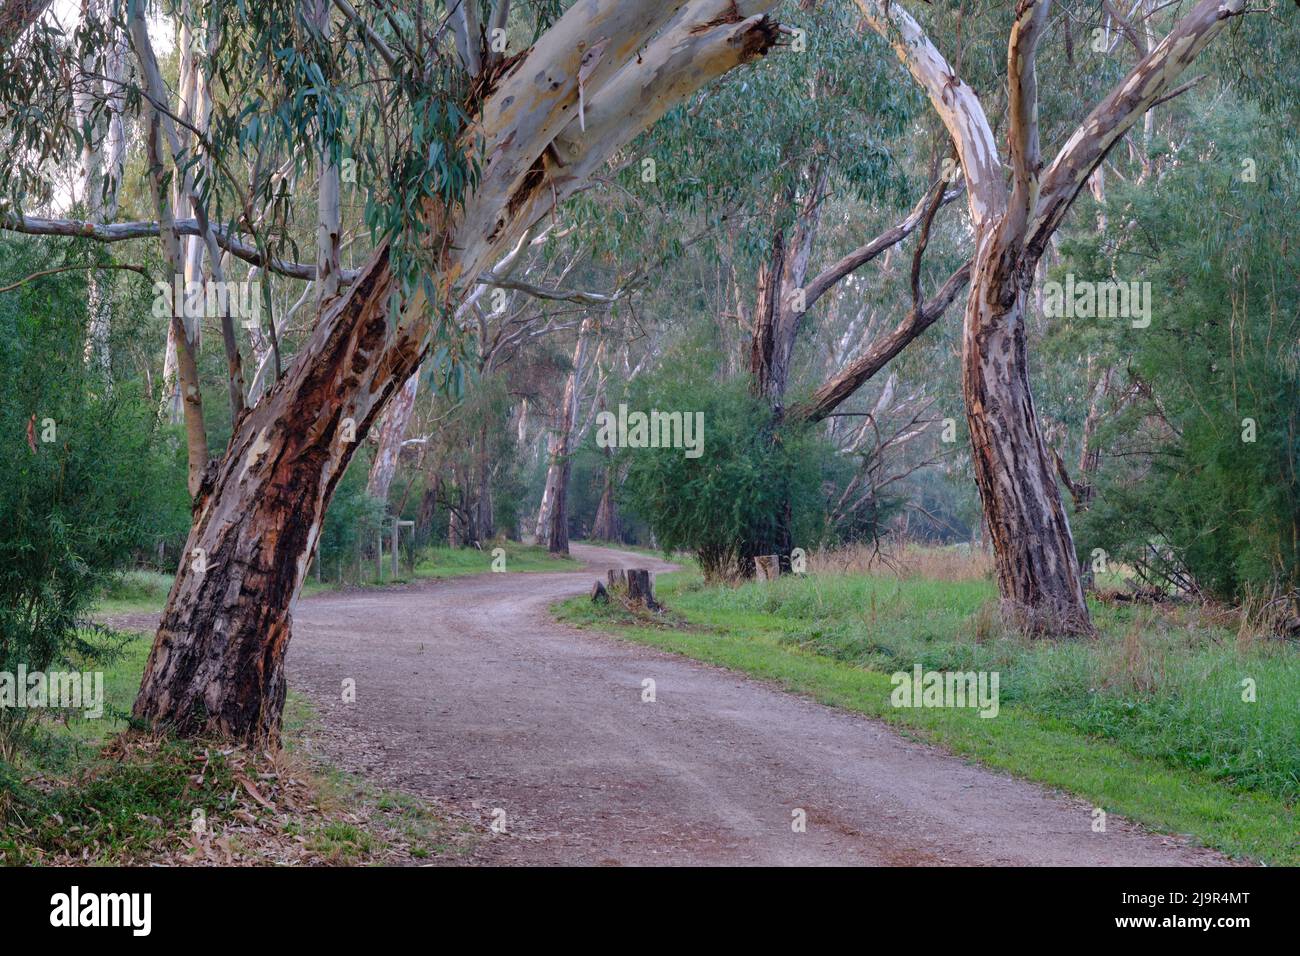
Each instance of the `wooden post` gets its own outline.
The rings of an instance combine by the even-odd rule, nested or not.
[[[779,555],[757,555],[755,561],[756,577],[760,580],[768,581],[776,579],[781,573]]]
[[[382,583],[383,563],[383,540],[382,527],[377,531],[376,550],[376,563],[377,576],[376,583]]]
[[[392,526],[391,552],[392,574],[392,578],[395,582],[400,575],[399,566],[399,553],[398,555],[400,529],[401,521],[394,520]]]

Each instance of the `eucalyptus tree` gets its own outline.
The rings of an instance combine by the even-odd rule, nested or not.
[[[963,384],[976,480],[986,513],[1002,599],[1033,630],[1089,631],[1091,627],[1080,578],[1074,542],[1030,389],[1025,331],[1026,298],[1041,256],[1089,177],[1130,128],[1153,107],[1184,90],[1179,77],[1227,25],[1247,12],[1246,0],[1201,0],[1180,15],[1171,12],[1172,27],[1070,133],[1054,159],[1045,164],[1041,152],[1037,57],[1040,44],[1049,33],[1050,0],[1019,0],[1014,9],[1006,49],[1006,154],[1011,176],[1004,174],[1003,152],[982,101],[900,1],[856,0],[867,22],[888,41],[949,131],[960,159],[976,250],[964,323]]]
[[[196,231],[267,269],[318,278],[317,267],[291,261],[293,204],[269,175],[249,189],[236,166],[257,155],[322,156],[341,168],[350,159],[367,190],[365,215],[375,247],[338,298],[324,305],[314,328],[259,403],[238,413],[228,448],[204,469],[194,497],[194,523],[134,707],[137,718],[186,733],[213,731],[259,742],[277,736],[285,690],[283,658],[291,633],[291,614],[333,490],[367,430],[447,328],[458,304],[520,235],[584,185],[637,134],[717,77],[768,52],[781,36],[770,0],[578,1],[562,11],[552,2],[513,9],[506,4],[419,4],[401,10],[335,1],[334,30],[328,37],[295,0],[270,0],[259,4],[195,3],[195,15],[220,26],[209,69],[221,91],[201,150],[214,171],[206,185],[210,216]],[[144,86],[128,95],[130,109],[145,101],[159,123],[170,112],[150,88],[147,67]],[[131,0],[116,15],[141,40],[139,1]],[[170,149],[171,176],[185,178],[197,157],[180,158]],[[136,227],[143,235],[177,231],[165,218]],[[9,227],[39,233],[42,224],[11,215]],[[67,229],[96,238],[114,233],[111,223],[99,229]],[[520,50],[508,45],[522,30],[530,41]]]
[[[961,268],[937,298],[927,300],[921,291],[925,237],[918,242],[913,271],[914,313],[912,322],[871,370],[834,369],[834,388],[813,405],[790,407],[792,390],[804,390],[795,370],[799,349],[819,326],[814,311],[846,289],[849,279],[919,231],[926,237],[940,208],[956,197],[960,187],[941,178],[948,146],[941,125],[927,120],[920,97],[892,83],[890,54],[867,40],[853,9],[842,5],[804,3],[794,19],[790,54],[761,74],[718,87],[703,102],[665,122],[639,144],[642,156],[666,170],[652,187],[633,181],[626,188],[638,197],[676,211],[675,225],[694,219],[709,235],[691,251],[711,255],[722,263],[729,294],[709,307],[734,319],[739,331],[736,368],[745,370],[752,392],[770,406],[772,438],[790,413],[806,422],[823,419],[943,313],[964,285],[969,271]],[[787,507],[778,504],[769,536],[750,543],[751,554],[790,554],[793,544]],[[882,220],[890,225],[879,235],[863,234],[863,223]]]

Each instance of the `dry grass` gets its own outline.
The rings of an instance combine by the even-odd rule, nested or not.
[[[1274,589],[1270,591],[1250,593],[1237,611],[1238,618],[1236,642],[1239,652],[1247,652],[1259,642],[1294,636],[1300,623],[1296,616],[1297,599],[1294,593]]]
[[[987,644],[1014,639],[1018,636],[1008,626],[1003,614],[998,600],[991,600],[982,604],[971,617],[969,623],[969,637],[977,644]]]
[[[815,552],[809,558],[809,571],[815,574],[832,575],[871,574],[890,574],[900,579],[919,578],[951,582],[990,580],[993,576],[993,559],[991,554],[966,545],[934,546],[908,542],[882,542],[880,548],[864,543]]]

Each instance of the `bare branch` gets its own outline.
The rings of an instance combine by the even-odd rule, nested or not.
[[[159,236],[159,224],[155,221],[136,221],[108,224],[77,220],[9,216],[0,219],[0,229],[31,235],[48,235],[84,238],[105,243],[111,243]],[[305,280],[314,280],[317,276],[316,266],[272,257],[269,266],[257,248],[242,238],[232,234],[222,226],[213,224],[211,228],[218,245],[236,257],[251,264],[288,277]],[[177,235],[199,236],[203,234],[197,219],[175,220],[174,225]],[[340,271],[340,283],[346,285],[352,283],[359,274],[359,269]]]
[[[926,211],[934,192],[928,190],[905,219],[851,252],[825,269],[805,287],[805,304],[808,309],[823,295],[846,277],[890,248],[907,238],[924,220]],[[960,195],[963,190],[959,189],[944,191],[939,205],[945,205]]]
[[[99,269],[124,270],[135,272],[148,278],[149,273],[143,266],[130,264],[79,265],[63,266],[39,271],[31,274],[16,282],[6,286],[0,287],[0,293],[8,292],[17,289],[23,285],[46,276],[72,271],[78,271]]]
[[[792,414],[814,421],[819,421],[845,401],[862,385],[942,316],[949,306],[969,281],[972,263],[968,261],[948,279],[938,293],[919,309],[912,309],[897,327],[871,344],[864,354],[820,387],[809,402],[792,410]]]
[[[1246,0],[1200,0],[1193,10],[1181,19],[1170,32],[1087,117],[1066,143],[1043,175],[1038,205],[1026,245],[1028,262],[1036,261],[1085,182],[1113,146],[1142,115],[1170,92],[1175,81],[1230,19],[1246,13]]]

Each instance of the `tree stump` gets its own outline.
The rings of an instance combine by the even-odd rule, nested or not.
[[[757,579],[767,581],[774,580],[781,575],[780,555],[761,555],[755,556],[755,571]]]
[[[630,569],[626,571],[628,599],[631,604],[642,604],[649,609],[656,610],[659,606],[654,597],[653,590],[653,582],[649,569]]]
[[[609,604],[609,596],[603,584],[598,580],[594,582],[591,592],[591,601],[595,604]]]
[[[616,589],[627,590],[627,573],[622,569],[609,569],[607,573],[607,587],[611,592]]]

